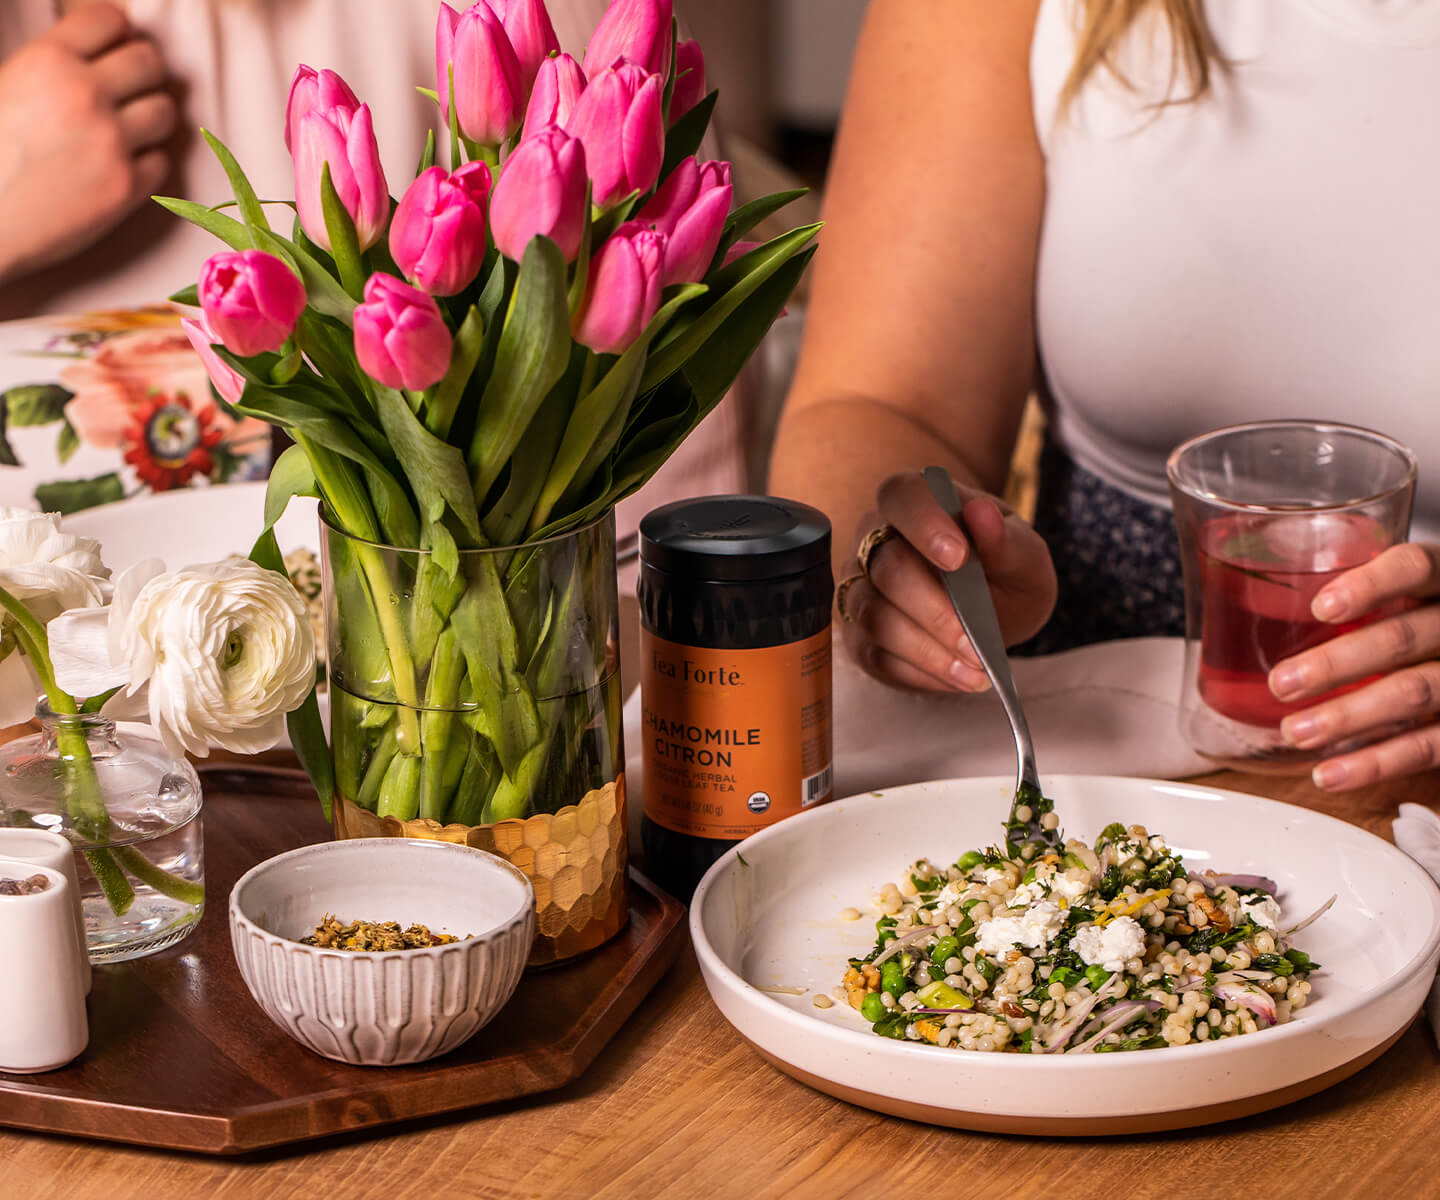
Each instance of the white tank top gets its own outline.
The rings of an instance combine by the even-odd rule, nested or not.
[[[1421,461],[1414,536],[1440,537],[1440,77],[1440,0],[1206,0],[1205,11],[1218,47],[1234,67],[1213,74],[1212,91],[1201,102],[1146,110],[1165,91],[1169,60],[1161,21],[1134,30],[1124,55],[1139,95],[1097,72],[1066,117],[1056,120],[1057,100],[1074,55],[1073,0],[1043,0],[1032,47],[1031,72],[1037,127],[1046,157],[1047,196],[1037,275],[1037,331],[1056,439],[1080,465],[1133,495],[1168,505],[1164,466],[1168,453],[1180,440],[1218,425],[1263,418],[1317,417],[1370,426],[1411,445]]]

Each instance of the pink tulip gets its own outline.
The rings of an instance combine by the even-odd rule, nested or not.
[[[668,236],[664,280],[666,285],[699,281],[708,270],[717,250],[732,199],[731,168],[727,162],[711,161],[700,165],[692,155],[679,164],[636,218],[641,225],[654,228]]]
[[[532,238],[540,234],[553,240],[568,263],[573,262],[578,253],[587,219],[585,151],[581,142],[555,127],[548,127],[522,140],[503,168],[490,201],[490,229],[497,249],[509,259],[519,262]]]
[[[290,336],[307,300],[303,283],[280,258],[258,250],[226,251],[213,254],[202,266],[198,284],[200,302],[210,329],[231,352],[242,357],[279,350]]]
[[[311,240],[326,250],[332,249],[325,222],[322,198],[322,169],[327,163],[336,193],[353,221],[361,250],[367,249],[380,239],[390,212],[390,201],[368,105],[352,110],[341,106],[306,113],[297,121],[293,148],[296,202],[300,223]]]
[[[520,62],[501,21],[490,6],[482,0],[461,14],[442,2],[437,18],[436,33],[437,89],[441,98],[442,119],[448,123],[451,68],[459,131],[469,140],[492,148],[501,145],[520,125],[526,98]]]
[[[286,110],[285,141],[287,151],[292,151],[298,122],[308,111],[323,111],[336,107],[345,108],[352,112],[360,107],[360,102],[340,75],[329,69],[318,71],[301,63],[293,77]]]
[[[614,0],[601,19],[587,47],[584,62],[585,74],[591,78],[623,58],[664,79],[669,74],[673,32],[673,0]]]
[[[478,274],[486,251],[485,208],[491,185],[490,168],[482,162],[470,162],[450,174],[434,165],[417,176],[398,204],[389,232],[389,247],[397,265],[410,280],[430,294],[450,296],[462,291]]]
[[[626,222],[599,249],[591,261],[585,298],[571,325],[575,339],[597,353],[619,354],[635,342],[658,310],[662,288],[666,235],[642,227],[636,222]]]
[[[672,91],[669,119],[672,124],[689,111],[707,94],[704,56],[699,42],[689,39],[678,42],[676,49],[676,76]]]
[[[586,79],[578,63],[571,56],[563,53],[543,61],[537,74],[524,119],[523,137],[527,137],[549,125],[563,126],[568,119],[576,101],[586,86]]]
[[[230,405],[238,404],[242,395],[245,381],[242,376],[221,359],[214,350],[214,343],[219,340],[209,327],[203,315],[200,319],[186,318],[181,320],[180,325],[191,345],[200,359],[218,395]]]
[[[665,134],[661,110],[662,77],[632,63],[622,63],[591,76],[589,84],[576,102],[565,129],[583,142],[595,205],[606,209],[635,191],[647,192],[656,182],[663,159]]]
[[[560,50],[560,44],[549,15],[542,0],[488,0],[491,9],[500,19],[519,62],[521,73],[522,91],[529,91],[533,85],[537,72],[550,55]]]
[[[386,386],[419,391],[439,381],[449,368],[453,340],[434,298],[390,275],[378,273],[371,276],[364,287],[364,302],[354,309],[354,340],[357,359],[364,372]]]

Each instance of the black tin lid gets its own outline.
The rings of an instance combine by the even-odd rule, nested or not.
[[[793,575],[821,565],[829,568],[830,522],[818,509],[796,501],[757,495],[718,495],[674,502],[651,511],[640,522],[640,555],[642,563],[669,573],[720,581],[746,582]]]

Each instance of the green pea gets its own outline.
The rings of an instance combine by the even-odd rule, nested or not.
[[[963,873],[967,873],[984,861],[985,856],[980,851],[972,850],[962,855],[956,864],[957,869]]]
[[[888,1011],[881,998],[879,993],[870,993],[865,996],[861,1006],[861,1015],[873,1024],[886,1016]]]
[[[949,959],[957,956],[960,948],[959,939],[953,934],[940,939],[932,950],[931,957],[932,962],[943,969]]]
[[[897,998],[906,990],[906,981],[903,969],[899,964],[892,959],[882,964],[881,990]]]

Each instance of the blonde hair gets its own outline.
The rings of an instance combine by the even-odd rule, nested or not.
[[[1117,63],[1117,52],[1126,35],[1142,16],[1158,12],[1166,23],[1172,48],[1169,96],[1178,77],[1183,74],[1188,85],[1188,93],[1163,103],[1187,103],[1202,97],[1210,87],[1212,68],[1225,66],[1202,12],[1202,0],[1080,0],[1076,56],[1060,96],[1060,112],[1066,112],[1084,85],[1097,70],[1104,69],[1127,86],[1134,86]]]

